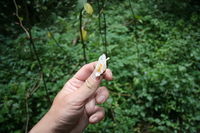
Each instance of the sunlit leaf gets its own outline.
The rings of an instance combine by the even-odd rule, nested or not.
[[[93,10],[92,6],[88,3],[87,2],[84,6],[84,8],[88,14],[92,15],[93,11]]]
[[[86,39],[87,35],[87,31],[84,29],[82,29],[81,31],[82,33],[82,37],[80,32],[80,38],[84,40]]]

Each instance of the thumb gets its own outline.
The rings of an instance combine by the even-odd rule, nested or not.
[[[104,76],[100,75],[99,77],[96,77],[94,71],[85,81],[83,85],[75,92],[75,95],[79,98],[80,98],[79,100],[83,101],[87,99],[92,95],[93,95],[95,91],[96,91],[100,84],[102,80],[102,77]]]

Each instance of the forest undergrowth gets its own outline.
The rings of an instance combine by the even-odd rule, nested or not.
[[[111,58],[108,61],[108,68],[112,70],[114,77],[113,81],[103,81],[102,84],[108,88],[110,92],[110,97],[105,104],[102,105],[106,111],[105,118],[97,124],[88,126],[84,133],[96,132],[101,133],[112,132],[119,133],[123,132],[128,133],[132,132],[139,133],[169,132],[180,133],[200,133],[200,127],[200,29],[200,4],[191,0],[166,1],[152,0],[148,1],[142,0],[124,0],[116,1],[102,0],[86,1],[88,0],[68,1],[66,0],[58,2],[47,0],[43,1],[37,0],[34,1],[24,0],[6,2],[1,0],[1,22],[2,24],[0,38],[0,71],[0,97],[1,101],[0,105],[1,109],[0,118],[0,132],[18,133],[27,132],[36,124],[49,109],[52,102],[57,93],[61,90],[66,81],[70,79],[84,64],[97,60],[100,55],[104,53]],[[83,8],[86,2],[90,4],[93,9],[93,13]]]

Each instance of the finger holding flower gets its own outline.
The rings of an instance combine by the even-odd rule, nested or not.
[[[52,106],[45,116],[41,119],[31,131],[38,132],[74,132],[76,133],[83,132],[89,123],[95,124],[102,120],[105,114],[104,108],[95,104],[102,104],[107,100],[109,96],[109,90],[105,87],[99,87],[100,84],[103,78],[107,80],[112,80],[112,73],[110,69],[106,69],[106,62],[109,58],[106,59],[106,56],[104,55],[100,56],[98,62],[93,62],[89,64],[83,66],[64,86],[62,90],[58,93],[53,102]]]

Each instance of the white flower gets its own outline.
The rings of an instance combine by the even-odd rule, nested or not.
[[[100,56],[98,62],[97,66],[96,64],[95,72],[95,76],[98,77],[106,70],[107,66],[106,62],[109,58],[109,56],[106,60],[106,55],[104,54]]]

